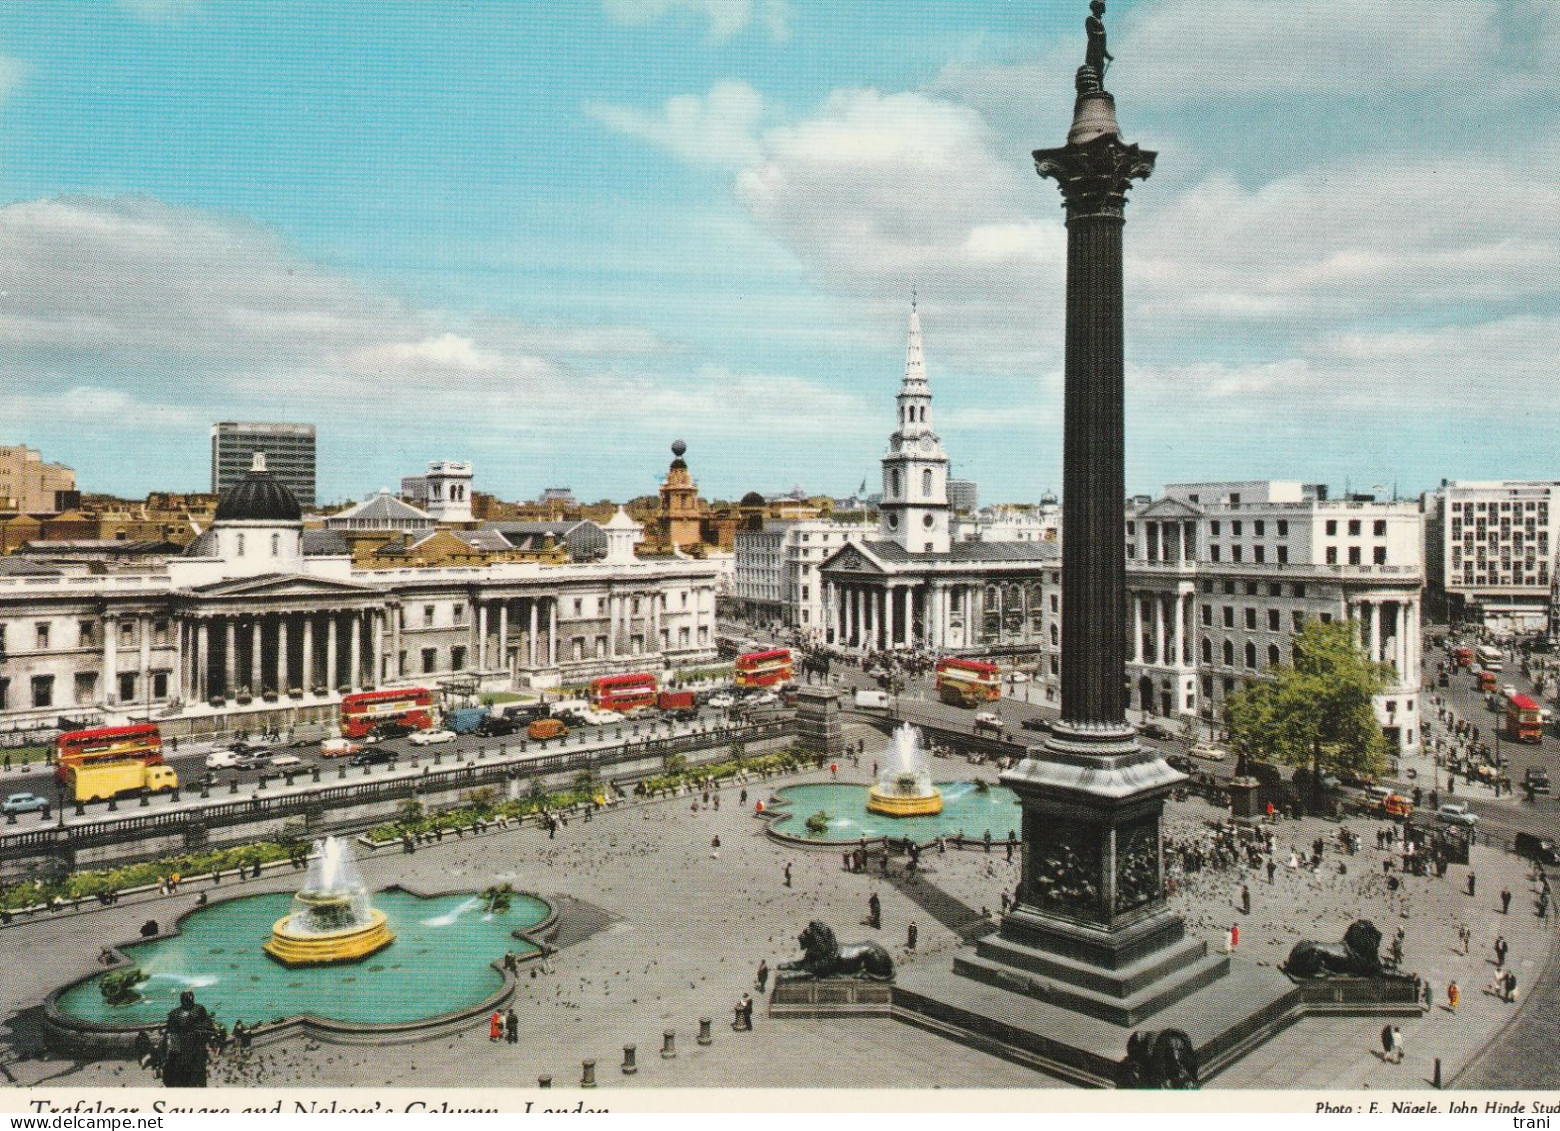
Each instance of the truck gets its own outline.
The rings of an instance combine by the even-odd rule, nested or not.
[[[661,690],[658,695],[656,705],[658,709],[665,712],[696,709],[696,694],[690,690]]]
[[[888,710],[890,703],[890,697],[887,692],[879,690],[856,690],[854,696],[854,706],[859,709]]]
[[[476,732],[490,713],[487,707],[464,707],[454,709],[446,713],[443,726],[457,734],[468,734]]]
[[[69,785],[73,799],[78,802],[112,799],[129,794],[169,792],[178,788],[178,778],[175,770],[165,765],[149,765],[138,760],[72,767]]]

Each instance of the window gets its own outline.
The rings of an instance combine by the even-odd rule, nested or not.
[[[1231,640],[1225,639],[1223,643],[1222,651],[1223,655],[1223,662],[1225,666],[1233,666],[1234,662],[1234,646]]]
[[[1221,523],[1215,519],[1214,521],[1210,521],[1209,530],[1211,536],[1219,536],[1221,532]]]
[[[1267,595],[1272,598],[1282,598],[1282,584],[1276,583],[1269,583],[1267,591]]]
[[[95,704],[97,696],[97,688],[98,672],[77,672],[74,681],[75,704],[83,706]]]
[[[1233,628],[1235,621],[1234,616],[1235,612],[1234,608],[1230,606],[1223,606],[1223,625],[1227,628]]]
[[[137,697],[137,678],[136,673],[120,673],[118,681],[118,696],[120,702],[134,702]]]
[[[1278,564],[1288,564],[1289,559],[1288,552],[1288,547],[1285,545],[1280,545],[1276,547],[1276,556]]]
[[[1291,611],[1291,628],[1293,632],[1297,632],[1302,631],[1305,614],[1300,611]]]
[[[1276,523],[1276,532],[1279,537],[1287,537],[1288,533],[1288,524],[1287,520],[1278,520]]]
[[[1253,558],[1256,563],[1265,563],[1265,547],[1261,545],[1257,545],[1253,547]]]
[[[1282,616],[1281,611],[1277,609],[1268,609],[1268,630],[1276,632],[1281,630]]]
[[[53,695],[54,675],[41,675],[31,677],[32,704],[33,708],[47,708],[53,706]]]
[[[1213,621],[1212,612],[1212,607],[1205,604],[1201,606],[1201,623],[1206,626],[1211,626]]]
[[[236,556],[241,557],[245,556],[245,535],[239,532],[236,536]]]
[[[84,621],[79,623],[79,644],[83,647],[95,646],[95,626],[93,622],[89,621]]]
[[[155,642],[159,644],[167,644],[169,641],[169,635],[170,629],[168,620],[159,620],[154,623],[154,628]]]
[[[1262,520],[1256,520],[1253,524],[1253,530],[1254,536],[1259,537],[1265,536],[1265,522]]]
[[[1233,580],[1229,579],[1225,579],[1223,583],[1223,593],[1226,595],[1233,595],[1235,592],[1235,588]]]
[[[680,592],[681,604],[681,608],[686,609],[688,606],[689,595],[687,591]]]
[[[1348,534],[1351,536],[1359,536],[1361,533],[1361,521],[1357,519],[1348,521]]]
[[[1212,643],[1211,639],[1207,637],[1202,637],[1201,646],[1202,663],[1207,664],[1212,664]]]
[[[455,646],[451,648],[451,668],[456,671],[463,670],[466,666],[466,661],[467,649],[463,646]]]
[[[1244,650],[1245,667],[1249,669],[1255,669],[1257,666],[1257,649],[1255,643],[1247,641]]]
[[[426,648],[421,650],[421,656],[422,672],[425,674],[435,672],[437,663],[437,650],[432,648]]]
[[[1293,596],[1297,599],[1304,599],[1306,596],[1306,587],[1304,583],[1293,583],[1292,590]]]
[[[1348,564],[1352,566],[1357,566],[1361,564],[1361,548],[1357,546],[1349,547]]]
[[[1243,561],[1243,547],[1237,544],[1231,546],[1231,561],[1237,563]]]
[[[1281,665],[1281,651],[1278,645],[1274,644],[1269,646],[1268,651],[1268,667],[1275,668]]]
[[[1333,565],[1337,564],[1338,559],[1337,554],[1337,548],[1334,546],[1327,546],[1325,552],[1325,560],[1326,564]]]
[[[465,604],[457,602],[452,605],[452,623],[458,626],[464,624],[465,616]],[[456,667],[461,666],[457,664]]]
[[[898,469],[892,469],[890,473],[890,486],[889,493],[891,497],[897,497],[900,492],[900,475]]]
[[[1251,607],[1245,608],[1245,626],[1247,630],[1255,630],[1258,624],[1257,609]]]
[[[1385,520],[1374,520],[1373,527],[1373,534],[1377,537],[1384,537],[1387,533],[1387,524]]]
[[[1378,546],[1373,548],[1373,564],[1378,565],[1385,565],[1387,562],[1387,548],[1384,546]]]
[[[423,613],[423,621],[424,627],[432,627],[435,623],[435,606],[430,604],[424,606]],[[432,670],[430,667],[423,670],[428,671]]]
[[[1337,532],[1337,520],[1327,520],[1325,524],[1325,532],[1327,536],[1336,536]]]
[[[924,469],[922,475],[922,491],[923,497],[931,497],[933,490],[933,473],[931,469]]]
[[[130,645],[135,643],[136,639],[136,625],[134,621],[129,619],[120,621],[119,631],[120,643],[123,645]]]
[[[272,533],[270,541],[270,552],[272,557],[278,557],[280,554],[280,533]]]
[[[1218,544],[1214,544],[1209,547],[1210,553],[1210,560],[1216,563],[1221,561],[1221,548]]]
[[[1256,596],[1259,592],[1259,586],[1257,582],[1253,580],[1248,580],[1245,584],[1245,593],[1249,596]]]
[[[576,598],[573,602],[573,615],[576,617],[580,617],[583,613],[583,600]]]
[[[1232,536],[1238,537],[1242,535],[1243,531],[1243,526],[1242,522],[1238,520],[1231,521],[1231,530]]]
[[[46,650],[50,647],[50,624],[46,622],[36,624],[36,649],[41,651]],[[42,704],[46,706],[49,704]]]

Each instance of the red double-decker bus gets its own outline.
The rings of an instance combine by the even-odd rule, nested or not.
[[[735,685],[744,688],[765,688],[791,682],[794,674],[792,654],[789,649],[779,648],[740,654],[735,661]]]
[[[589,687],[589,701],[594,709],[621,713],[638,708],[655,705],[658,693],[658,681],[653,673],[637,673],[596,677],[591,680]]]
[[[946,657],[938,661],[936,669],[936,687],[943,702],[966,707],[972,707],[999,699],[1001,694],[1001,670],[996,664],[956,657]]]
[[[1543,726],[1542,709],[1540,704],[1527,695],[1518,694],[1510,697],[1507,704],[1506,717],[1507,737],[1513,741],[1532,744],[1541,744]]]
[[[62,733],[56,741],[54,776],[59,783],[69,785],[74,768],[112,762],[140,762],[147,765],[162,765],[163,761],[159,726],[155,724],[144,723],[124,726],[96,728]]]
[[[377,727],[387,724],[398,724],[416,730],[430,729],[433,725],[433,694],[428,688],[414,687],[375,690],[350,694],[343,697],[341,704],[341,733],[343,738],[358,739],[367,736]]]

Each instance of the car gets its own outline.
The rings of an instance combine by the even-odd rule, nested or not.
[[[1524,773],[1523,784],[1524,789],[1535,794],[1549,794],[1551,790],[1550,778],[1546,770],[1541,767],[1528,767]]]
[[[362,745],[347,738],[337,737],[326,739],[320,743],[320,753],[322,757],[330,758],[348,756],[361,752]]]
[[[1228,752],[1223,748],[1214,744],[1202,743],[1195,743],[1190,749],[1191,757],[1212,761],[1222,761],[1228,757]]]
[[[0,811],[8,815],[30,812],[46,811],[50,808],[51,804],[45,797],[29,792],[17,792],[9,795],[0,805]]]
[[[992,712],[977,712],[974,717],[973,727],[976,732],[985,731],[993,731],[999,733],[1003,732],[1004,726],[1001,717]]]
[[[1007,677],[1011,683],[1016,684],[1028,683],[1032,681],[1032,676],[1027,672],[1019,670],[1008,673]]]
[[[1196,765],[1191,758],[1184,754],[1176,752],[1166,756],[1164,761],[1173,769],[1184,774],[1191,774],[1196,772]]]
[[[681,722],[696,721],[699,717],[699,712],[697,708],[677,708],[665,712],[664,717],[670,720]]]
[[[477,735],[484,737],[503,737],[515,734],[522,724],[515,717],[507,716],[490,716],[479,723],[475,731]]]
[[[708,706],[717,710],[726,710],[732,708],[735,704],[735,699],[730,695],[725,693],[721,693],[711,697],[708,701]]]
[[[566,737],[569,731],[561,717],[550,717],[534,720],[528,725],[527,732],[529,740],[544,741],[549,739]]]
[[[387,722],[376,725],[364,739],[364,743],[375,743],[388,739],[404,737],[415,733],[417,728],[409,724],[397,722]]]
[[[1458,801],[1443,803],[1436,812],[1436,819],[1441,822],[1472,827],[1477,826],[1479,819],[1478,815],[1472,812],[1467,803]]]
[[[248,771],[263,767],[267,764],[269,755],[262,749],[236,751],[236,759],[231,768],[240,771]]]
[[[1560,865],[1560,850],[1553,839],[1519,831],[1514,838],[1513,849],[1516,854],[1542,864],[1553,866]]]
[[[1175,730],[1158,721],[1151,721],[1144,724],[1141,729],[1141,733],[1147,737],[1163,741],[1173,740],[1176,736]]]
[[[355,766],[365,766],[384,763],[393,763],[397,757],[396,751],[392,748],[381,746],[375,746],[361,751],[350,758],[349,764]]]
[[[421,746],[444,744],[454,742],[458,737],[454,731],[443,729],[417,731],[410,736],[409,741],[412,745]]]
[[[271,768],[282,769],[296,768],[304,765],[304,760],[297,755],[290,753],[283,753],[271,757],[268,764]]]
[[[212,750],[205,759],[205,767],[210,770],[237,768],[242,756],[238,753],[229,749]]]
[[[1020,725],[1022,729],[1048,733],[1051,729],[1051,724],[1047,719],[1041,716],[1035,716],[1021,720]]]

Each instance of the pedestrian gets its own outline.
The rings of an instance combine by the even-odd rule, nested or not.
[[[786,888],[792,887],[792,868],[791,864],[788,860],[784,866],[784,878],[783,883]]]
[[[1251,911],[1251,894],[1248,885],[1243,884],[1241,890],[1241,897],[1243,914],[1250,916]]]
[[[766,960],[761,959],[757,972],[756,981],[756,988],[761,995],[765,991],[770,971]]]
[[[1512,892],[1508,889],[1503,889],[1500,894],[1502,915],[1509,914],[1509,908],[1512,897]]]
[[[1389,1024],[1384,1025],[1379,1034],[1383,1052],[1383,1062],[1393,1062],[1394,1042],[1393,1027]]]
[[[907,930],[907,942],[906,947],[908,951],[915,951],[918,938],[918,928],[916,922],[912,920],[908,925]]]
[[[492,1014],[490,1018],[489,1032],[490,1042],[494,1043],[499,1042],[503,1034],[503,1019],[501,1014],[496,1009]]]
[[[868,902],[869,916],[868,925],[874,929],[881,929],[881,900],[875,891],[870,894]]]
[[[736,1031],[752,1031],[753,998],[745,991],[734,1006],[734,1018],[731,1027]]]
[[[1234,924],[1229,929],[1227,936],[1227,953],[1233,953],[1238,946],[1239,938],[1239,928],[1238,924]]]
[[[1468,875],[1466,888],[1468,896],[1473,897],[1476,893],[1476,876],[1474,872],[1470,871]]]
[[[1403,1061],[1405,1049],[1402,1032],[1399,1026],[1394,1025],[1391,1030],[1393,1062],[1400,1065]]]
[[[1494,951],[1496,956],[1497,966],[1502,967],[1506,966],[1506,957],[1509,950],[1509,945],[1502,935],[1498,935],[1494,944]]]
[[[1266,865],[1267,879],[1270,885],[1274,883],[1274,877],[1277,869],[1277,865],[1274,859],[1270,856],[1267,861]]]
[[[1449,1010],[1454,1014],[1456,1013],[1458,1004],[1461,996],[1461,992],[1457,982],[1454,980],[1447,985],[1447,1001]]]

